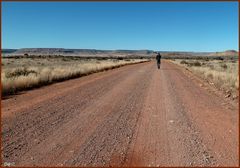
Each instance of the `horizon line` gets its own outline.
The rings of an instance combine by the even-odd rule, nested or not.
[[[184,50],[161,50],[145,49],[104,49],[88,48],[70,48],[54,47],[30,47],[28,48],[1,48],[1,50],[12,50],[29,49],[63,49],[78,50],[78,49],[81,50],[100,50],[104,51],[102,50],[113,51],[121,50],[138,51],[142,51],[140,50],[144,51],[144,50],[156,52],[222,52],[229,51],[233,50],[239,52],[239,49],[229,49],[214,51],[200,51]]]

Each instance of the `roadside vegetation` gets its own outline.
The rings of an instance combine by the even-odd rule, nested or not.
[[[236,60],[210,60],[206,59],[200,60],[192,60],[176,59],[171,62],[173,62],[179,65],[183,66],[191,71],[195,74],[207,80],[210,84],[214,85],[221,90],[222,90],[227,93],[226,97],[228,97],[232,96],[236,98],[238,96],[239,84],[238,65],[238,61]]]
[[[128,59],[124,60],[120,59],[106,59],[102,60],[94,59],[85,59],[69,57],[53,58],[49,57],[41,58],[35,58],[2,58],[2,70],[1,74],[2,86],[2,95],[8,95],[17,93],[19,91],[25,90],[56,82],[78,77],[86,75],[93,73],[111,69],[119,67],[124,65],[138,63],[148,61],[147,59]]]

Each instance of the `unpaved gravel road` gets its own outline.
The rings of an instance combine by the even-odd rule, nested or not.
[[[33,166],[125,166],[234,166],[239,165],[238,140],[238,103],[233,103],[223,98],[211,87],[184,69],[164,60],[161,69],[157,70],[155,62],[150,62],[127,66],[109,71],[94,74],[80,78],[58,83],[11,97],[2,101],[2,157],[4,165]]]

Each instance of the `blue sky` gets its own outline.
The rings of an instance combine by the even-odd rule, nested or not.
[[[221,51],[229,49],[233,49],[238,50],[238,2],[2,2],[2,48],[72,48],[117,49],[146,49],[166,51]]]

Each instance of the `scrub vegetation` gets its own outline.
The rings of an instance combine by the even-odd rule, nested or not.
[[[173,61],[171,61],[177,64],[185,67],[191,71],[195,74],[209,81],[210,84],[213,84],[218,88],[225,91],[228,95],[235,94],[238,92],[239,88],[239,84],[238,65],[238,61],[236,60],[189,60],[177,59]]]
[[[53,58],[49,57],[39,58],[19,58],[2,58],[2,71],[1,75],[2,85],[2,95],[14,94],[19,91],[29,89],[56,82],[74,78],[86,75],[97,72],[111,69],[119,67],[124,65],[143,62],[148,61],[147,59],[127,59],[123,60],[115,59],[85,59],[73,57],[67,57]]]

